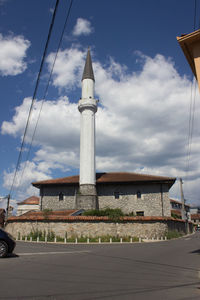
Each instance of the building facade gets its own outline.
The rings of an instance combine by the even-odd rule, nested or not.
[[[93,72],[92,62],[89,49],[88,50],[87,56],[82,78],[82,96],[78,103],[78,107],[81,119],[80,126],[80,172],[79,176],[73,176],[37,182],[33,183],[34,186],[40,189],[40,209],[62,210],[81,209],[88,210],[92,209],[119,208],[126,214],[132,214],[138,216],[171,216],[171,212],[169,196],[169,190],[175,181],[175,178],[131,173],[96,173],[95,158],[95,114],[97,110],[98,101],[94,97],[94,92],[95,80]]]
[[[171,216],[171,209],[169,195],[169,190],[175,181],[175,178],[166,177],[131,173],[122,173],[97,173],[96,179],[97,199],[97,209],[114,208],[112,209],[119,208],[126,214],[131,214],[138,216]],[[70,209],[80,209],[77,205],[77,198],[79,195],[79,176],[72,176],[68,177],[36,182],[32,184],[34,186],[40,189],[40,210],[49,209],[55,210]]]

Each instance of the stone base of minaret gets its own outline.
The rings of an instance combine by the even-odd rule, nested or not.
[[[83,209],[85,210],[98,209],[98,203],[96,190],[96,186],[91,184],[82,184],[84,185],[80,185],[78,193],[76,195],[76,209]]]

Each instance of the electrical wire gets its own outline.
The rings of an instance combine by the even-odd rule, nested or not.
[[[194,0],[194,15],[193,28],[194,32],[196,28],[196,21],[197,7],[197,2],[198,1]]]
[[[28,158],[29,160],[31,150],[38,126],[40,118],[44,103],[45,102],[48,90],[51,80],[53,73],[54,68],[59,51],[61,46],[64,34],[65,33],[69,17],[71,12],[73,1],[74,0],[71,0],[70,3],[66,17],[64,25],[62,31],[57,48],[54,59],[51,69],[49,77],[45,90],[40,109],[38,116],[33,133],[31,141],[27,154],[25,161],[25,163],[20,180],[18,185],[19,187],[21,183],[24,175],[25,170],[27,166]]]
[[[196,80],[192,80],[191,85],[190,101],[189,114],[188,134],[187,146],[186,163],[186,175],[185,180],[187,183],[189,174],[190,168],[190,164],[192,148],[193,137],[194,125],[195,113],[196,95],[196,89],[197,87]],[[197,9],[197,2],[198,1],[194,0],[194,11],[193,28],[194,32],[196,29]]]
[[[31,116],[33,107],[35,100],[38,88],[41,75],[45,59],[47,52],[48,47],[54,23],[57,10],[59,2],[59,0],[56,0],[56,3],[49,30],[47,40],[45,46],[44,52],[42,58],[38,75],[31,103],[25,128],[21,145],[15,170],[13,179],[9,193],[10,196],[13,190],[17,174],[18,171],[20,166],[22,155],[23,150],[27,133],[28,128],[30,121]]]

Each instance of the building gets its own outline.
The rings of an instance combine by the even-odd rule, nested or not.
[[[198,206],[191,206],[190,209],[190,213],[193,214],[200,214],[200,207]]]
[[[18,202],[17,212],[17,216],[19,216],[30,211],[38,211],[40,210],[39,201],[40,200],[39,197],[33,196],[30,197],[19,203]]]
[[[179,201],[172,199],[170,199],[171,211],[171,216],[173,217],[182,219],[182,203]],[[190,220],[190,205],[186,204],[185,205],[185,210],[187,217],[188,220]]]
[[[200,207],[198,206],[192,206],[190,209],[191,216],[191,220],[196,224],[194,225],[199,225],[200,223]]]
[[[169,190],[175,181],[175,178],[131,173],[123,173],[117,172],[115,173],[96,173],[97,208],[101,209],[110,208],[119,208],[126,214],[132,213],[139,216],[171,216],[171,210],[169,196]],[[47,180],[32,183],[35,187],[40,189],[40,206],[42,210],[47,209],[57,210],[68,209],[80,209],[77,206],[77,197],[79,193],[79,176],[71,176],[67,177]]]
[[[193,221],[195,225],[199,225],[200,223],[200,214],[199,213],[197,214],[191,214],[191,221]]]
[[[94,99],[94,86],[95,82],[90,53],[89,48],[87,56],[82,78],[82,96],[78,103],[78,108],[81,120],[80,125],[80,175],[41,181],[32,183],[35,187],[40,189],[40,206],[41,210],[48,209],[57,210],[70,209],[82,209],[87,210],[91,209],[120,208],[123,212],[127,214],[131,213],[138,216],[171,216],[171,212],[169,196],[169,190],[175,181],[175,178],[166,177],[131,173],[96,173],[95,164],[95,114],[97,111],[97,105],[98,101]]]

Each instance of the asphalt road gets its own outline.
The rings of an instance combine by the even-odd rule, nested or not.
[[[69,245],[47,244],[18,242],[15,251],[15,255],[4,259],[0,259],[0,299],[9,300],[14,299],[41,300],[45,299],[58,300],[68,300],[121,299],[130,299],[147,300],[156,299],[173,300],[186,299],[190,300],[195,299],[200,299],[200,232],[193,235],[175,240],[152,243],[147,243],[100,245]]]

